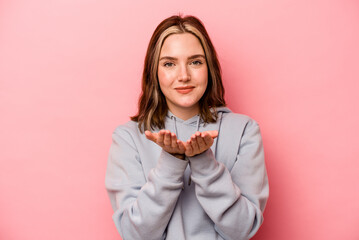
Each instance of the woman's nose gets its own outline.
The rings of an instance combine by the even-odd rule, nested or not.
[[[185,82],[190,80],[190,78],[191,80],[190,75],[186,66],[181,67],[181,71],[180,69],[178,80],[180,81],[184,81]]]

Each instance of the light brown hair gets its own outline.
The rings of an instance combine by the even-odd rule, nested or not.
[[[208,68],[208,82],[206,91],[199,101],[200,115],[203,121],[207,123],[216,121],[217,117],[216,111],[210,111],[214,107],[225,106],[224,91],[221,75],[221,70],[215,49],[203,24],[199,19],[193,16],[188,16],[184,17],[175,15],[163,20],[156,28],[150,40],[147,51],[144,63],[144,68],[142,78],[142,90],[138,104],[138,114],[130,118],[138,123],[141,131],[157,128],[161,129],[165,127],[164,124],[168,109],[165,97],[160,88],[157,75],[160,52],[163,44],[166,38],[173,34],[190,33],[197,37],[203,48],[205,55]]]

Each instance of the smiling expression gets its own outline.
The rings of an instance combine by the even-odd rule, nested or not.
[[[160,54],[158,70],[158,77],[160,88],[166,99],[169,110],[176,116],[186,120],[199,113],[199,101],[205,92],[207,87],[208,79],[208,70],[204,51],[200,42],[193,34],[187,33],[180,34],[173,34],[167,37],[163,44]]]

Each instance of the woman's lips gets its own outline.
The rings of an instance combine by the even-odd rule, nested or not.
[[[191,86],[187,86],[189,87],[178,87],[174,89],[179,93],[184,94],[186,94],[190,92],[195,88]]]

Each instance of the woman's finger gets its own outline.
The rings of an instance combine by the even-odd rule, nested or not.
[[[185,144],[181,141],[179,140],[175,141],[177,142],[177,145],[180,151],[180,152],[184,153],[186,150]]]
[[[185,149],[186,149],[185,154],[188,156],[193,156],[193,150],[191,140],[189,140],[186,142]]]
[[[171,134],[169,130],[166,130],[164,136],[164,141],[163,141],[165,146],[170,146],[171,144]]]
[[[156,143],[157,139],[157,134],[155,133],[149,132],[151,131],[146,130],[145,133],[146,138]]]
[[[178,148],[177,138],[175,133],[171,133],[170,137],[171,135],[171,147],[174,149]]]
[[[191,136],[191,144],[193,151],[194,154],[197,154],[199,151],[199,146],[197,141],[197,137],[195,133],[194,135]]]
[[[214,140],[213,139],[210,135],[209,133],[205,132],[203,134],[202,132],[202,137],[204,141],[206,146],[208,147],[212,146]]]
[[[213,139],[217,137],[218,137],[218,131],[217,130],[213,130],[211,131],[206,131],[206,133],[208,133]]]
[[[206,144],[204,140],[204,138],[203,138],[201,133],[197,134],[196,132],[196,139],[198,144],[199,150],[200,151],[204,150],[205,148],[206,150]]]
[[[165,131],[164,130],[160,130],[158,134],[157,141],[158,145],[163,146],[164,142],[163,144],[164,140],[164,135]]]

